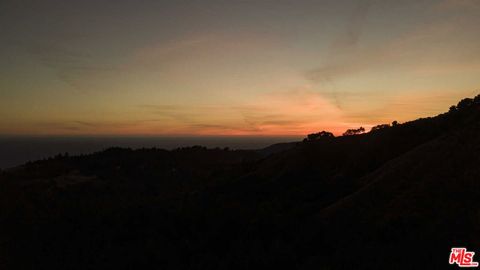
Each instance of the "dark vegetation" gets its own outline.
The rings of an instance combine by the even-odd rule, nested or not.
[[[361,134],[365,132],[365,129],[362,127],[361,127],[357,129],[350,129],[346,130],[343,134],[343,136],[349,136]]]
[[[334,137],[333,133],[326,131],[321,131],[321,132],[309,134],[306,136],[308,137],[303,140],[305,142],[309,141],[313,141],[321,139],[330,138],[334,138]]]
[[[480,95],[473,99],[464,99],[447,113],[401,124],[382,125],[365,134],[359,129],[337,138],[327,131],[309,135],[303,142],[280,144],[256,151],[234,151],[226,149],[208,149],[198,146],[168,151],[157,149],[134,150],[115,148],[84,156],[59,155],[51,159],[33,162],[0,173],[0,269],[438,269],[449,268],[448,257],[451,247],[465,246],[474,251],[480,251]]]

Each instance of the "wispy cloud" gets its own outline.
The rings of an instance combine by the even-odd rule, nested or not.
[[[329,129],[337,133],[344,129],[347,124],[342,122],[342,112],[320,94],[308,89],[297,89],[286,91],[272,92],[260,95],[249,102],[227,106],[223,105],[209,106],[187,105],[142,105],[141,108],[149,111],[159,119],[171,119],[175,122],[175,126],[182,127],[178,129],[186,133],[201,134],[275,134],[279,135],[298,134],[303,134],[323,129]]]
[[[367,0],[358,2],[347,21],[347,26],[342,35],[338,36],[332,44],[331,49],[333,53],[341,53],[349,50],[357,45],[363,32],[366,23],[368,18],[369,11],[374,3],[374,0]]]
[[[120,73],[126,73],[122,66],[108,64],[108,61],[103,61],[85,50],[72,49],[69,42],[75,42],[75,40],[67,42],[54,39],[46,41],[39,41],[26,43],[24,42],[15,42],[17,48],[21,49],[25,53],[34,61],[54,71],[58,79],[70,86],[74,90],[80,92],[87,92],[91,89],[96,87],[100,81],[104,81],[115,77],[118,78]]]
[[[434,6],[434,8],[440,11],[449,11],[457,9],[467,9],[472,10],[472,9],[476,10],[480,9],[480,2],[477,0],[443,0],[438,3],[438,4]]]
[[[374,3],[374,0],[360,1],[354,8],[350,16],[347,21],[346,27],[336,39],[332,42],[328,56],[324,64],[317,68],[307,71],[306,74],[307,79],[317,82],[331,82],[337,77],[347,75],[355,71],[358,67],[349,63],[351,58],[355,58],[355,54],[359,52],[356,49],[368,18],[369,11]]]
[[[199,61],[207,65],[208,62],[231,58],[235,59],[240,54],[252,55],[261,51],[264,53],[279,45],[276,39],[275,41],[272,36],[263,34],[252,33],[235,33],[235,35],[214,33],[193,34],[174,38],[167,41],[160,41],[137,49],[130,55],[129,64],[130,67],[141,68],[151,71],[170,69],[183,63],[195,64]]]
[[[345,36],[333,42],[331,52],[323,64],[318,67],[305,72],[305,77],[315,83],[333,83],[337,80],[347,77],[358,76],[361,72],[372,71],[381,73],[387,70],[404,70],[409,71],[435,69],[440,64],[453,71],[457,67],[461,69],[476,67],[479,58],[474,56],[480,51],[478,38],[474,37],[474,23],[478,21],[478,13],[463,14],[449,13],[446,9],[465,9],[469,7],[474,8],[478,6],[479,1],[454,1],[447,0],[432,5],[432,10],[422,21],[381,43],[363,47],[358,45],[363,26],[367,20],[368,10],[374,6],[372,2],[356,9],[350,20],[351,24],[355,23],[359,25],[345,31]]]

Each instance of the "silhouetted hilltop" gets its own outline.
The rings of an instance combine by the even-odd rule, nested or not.
[[[388,162],[372,173],[360,179],[362,187],[354,193],[341,199],[323,210],[312,220],[316,226],[324,227],[328,234],[323,234],[323,245],[330,245],[330,250],[335,250],[329,258],[324,257],[323,261],[335,258],[340,259],[344,254],[338,253],[344,245],[363,252],[350,254],[352,265],[368,265],[374,268],[381,268],[383,261],[395,262],[400,261],[403,268],[418,268],[419,263],[427,268],[436,269],[446,268],[444,257],[448,258],[451,247],[465,246],[475,250],[479,247],[478,227],[480,223],[478,212],[480,192],[480,135],[480,127],[477,125],[444,135],[426,143],[403,155]],[[354,242],[345,233],[346,231],[356,236]],[[406,260],[407,249],[412,256]]]
[[[382,125],[365,134],[358,129],[338,138],[323,131],[309,136],[302,142],[279,144],[258,150],[209,149],[197,146],[173,150],[112,148],[102,152],[80,156],[59,155],[50,159],[28,163],[20,167],[0,172],[0,265],[2,269],[135,269],[147,268],[168,269],[249,269],[277,267],[295,269],[447,269],[450,247],[465,246],[474,251],[480,248],[478,200],[480,189],[480,95],[473,99],[465,99],[444,114],[400,124]]]

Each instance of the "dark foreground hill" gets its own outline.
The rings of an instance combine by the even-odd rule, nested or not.
[[[283,144],[256,151],[236,151],[198,147],[183,148],[172,151],[153,149],[134,150],[115,148],[89,155],[71,157],[64,155],[1,172],[0,181],[0,269],[275,269],[454,269],[448,263],[450,247],[463,246],[480,253],[480,114],[480,97],[464,100],[444,114],[376,130],[363,135],[319,138],[291,144]]]

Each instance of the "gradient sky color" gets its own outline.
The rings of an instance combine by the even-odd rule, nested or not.
[[[396,120],[401,122],[444,112],[460,99],[480,94],[480,0],[379,1],[226,1],[104,1],[100,0],[66,1],[3,1],[0,5],[0,134],[115,135],[296,135],[325,130],[338,134],[348,128],[386,123]]]

